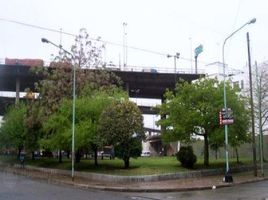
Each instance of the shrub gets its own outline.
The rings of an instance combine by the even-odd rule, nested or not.
[[[192,146],[185,146],[181,147],[179,152],[177,153],[176,154],[177,160],[181,162],[182,167],[189,168],[193,168],[193,165],[196,163],[197,159],[196,155],[194,154]]]

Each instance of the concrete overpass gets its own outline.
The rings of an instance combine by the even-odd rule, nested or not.
[[[170,73],[144,72],[128,71],[119,71],[115,70],[114,73],[122,79],[124,89],[128,92],[130,97],[137,98],[143,98],[162,99],[167,88],[173,90],[175,85],[175,81],[181,79],[191,82],[193,80],[197,79],[202,75],[196,74],[176,73],[178,74]],[[19,92],[24,92],[26,88],[30,88],[34,92],[34,83],[43,78],[39,77],[30,71],[30,66],[20,65],[0,65],[0,91],[16,92],[17,99],[19,96]],[[0,97],[0,115],[3,115],[7,107],[15,102],[15,98]],[[144,114],[153,114],[156,112],[149,107],[145,106],[140,106]]]

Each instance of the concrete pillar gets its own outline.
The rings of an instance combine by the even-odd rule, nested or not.
[[[126,82],[125,89],[128,94],[129,96],[130,94],[129,85],[130,84]]]
[[[19,103],[20,93],[20,80],[18,76],[16,78],[16,95],[15,104],[17,105]]]

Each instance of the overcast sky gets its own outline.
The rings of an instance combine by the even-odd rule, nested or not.
[[[180,52],[181,58],[177,63],[178,67],[191,69],[192,63],[186,60],[194,56],[193,50],[201,43],[204,47],[204,51],[199,57],[199,66],[204,69],[206,64],[217,61],[221,61],[222,43],[227,36],[252,18],[257,18],[257,22],[246,27],[229,40],[226,45],[226,61],[231,67],[240,69],[246,64],[247,60],[246,31],[250,33],[252,52],[252,60],[260,62],[268,59],[268,0],[263,0],[45,0],[1,0],[0,5],[0,23],[1,27],[0,36],[0,58],[41,58],[49,61],[52,54],[57,54],[55,47],[40,43],[40,37],[45,37],[56,43],[60,43],[60,34],[7,22],[2,19],[7,19],[54,29],[77,34],[80,28],[86,28],[91,37],[101,36],[103,40],[122,44],[123,32],[123,22],[127,22],[127,45],[158,52],[164,55],[149,53],[128,48],[128,65],[149,66],[153,68],[173,68],[173,59],[167,59],[165,55]],[[106,49],[104,56],[107,62],[119,63],[119,58],[123,59],[122,47],[106,44]],[[62,45],[68,50],[75,38],[62,34]]]

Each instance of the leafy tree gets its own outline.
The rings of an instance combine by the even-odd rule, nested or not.
[[[41,126],[45,123],[43,130],[43,136],[44,140],[41,141],[42,145],[53,147],[57,144],[58,148],[69,148],[65,145],[67,133],[65,132],[58,133],[57,127],[61,124],[55,124],[57,119],[62,122],[63,118],[58,119],[53,113],[57,113],[64,99],[70,100],[72,99],[73,77],[73,67],[76,71],[76,95],[78,98],[88,96],[90,96],[94,90],[109,91],[114,91],[121,83],[120,79],[112,73],[106,71],[98,67],[103,65],[101,59],[102,51],[104,47],[98,42],[92,42],[89,37],[85,29],[81,29],[79,34],[76,38],[71,50],[72,56],[60,51],[58,56],[56,56],[55,61],[50,63],[50,68],[35,68],[33,71],[44,78],[40,82],[36,83],[36,88],[39,93],[38,99],[33,102],[33,107],[38,107],[38,113],[37,115],[31,112],[27,116],[29,122],[33,119],[41,124]],[[53,138],[55,142],[48,142],[48,138]],[[62,145],[58,145],[58,140],[63,142]],[[89,69],[95,68],[95,70],[84,70]],[[52,137],[53,133],[57,139]],[[65,112],[67,111],[60,111],[60,113]],[[51,122],[51,126],[47,124]],[[68,128],[64,131],[70,130]]]
[[[213,135],[219,134],[225,137],[219,129],[223,130],[219,125],[218,113],[223,106],[223,83],[221,83],[217,80],[213,79],[203,79],[193,83],[183,82],[177,85],[175,92],[168,91],[166,94],[166,100],[160,107],[160,115],[166,117],[159,120],[158,124],[164,128],[163,139],[167,142],[179,140],[189,144],[195,134],[204,138],[204,166],[209,166],[209,144],[213,144],[216,140]],[[246,112],[244,100],[237,94],[237,90],[230,87],[231,86],[227,82],[226,86],[228,107],[232,108],[235,114],[235,119],[238,123],[244,120],[246,124],[248,119],[244,113]],[[238,132],[238,125],[232,126],[232,131]],[[217,139],[218,146],[225,139]],[[245,129],[242,129],[240,134],[246,134]],[[228,137],[233,137],[231,133]],[[243,137],[237,139],[243,140]]]
[[[34,95],[28,90],[26,89],[27,94],[26,97],[26,104],[25,102],[26,109],[26,113],[24,117],[25,133],[25,147],[27,150],[28,151],[32,153],[32,159],[35,159],[34,155],[34,151],[39,150],[39,145],[38,141],[41,136],[41,128],[42,126],[40,118],[41,118],[41,113],[38,104],[36,104]]]
[[[266,62],[265,62],[257,66],[255,72],[253,72],[253,91],[254,105],[256,124],[257,128],[259,132],[260,149],[263,153],[263,133],[266,127],[266,131],[267,130],[268,120],[268,79],[267,81],[268,73],[268,68],[267,70],[268,63]],[[264,156],[262,159],[264,160]]]
[[[33,71],[44,78],[44,79],[36,84],[36,88],[39,93],[38,102],[44,116],[47,117],[56,111],[64,98],[70,99],[72,98],[73,70],[73,66],[76,70],[76,95],[78,96],[82,95],[83,91],[86,91],[85,88],[93,90],[99,89],[106,90],[122,85],[120,79],[114,74],[102,69],[103,64],[101,55],[104,48],[105,47],[98,42],[93,42],[85,29],[81,29],[78,36],[75,39],[74,44],[71,49],[72,56],[60,51],[58,56],[56,56],[54,62],[51,61],[50,68],[34,68]],[[96,70],[84,70],[92,68]]]
[[[18,151],[18,156],[20,153],[23,149],[25,145],[25,141],[26,137],[25,132],[25,126],[24,121],[26,113],[26,105],[21,103],[14,106],[11,106],[8,110],[3,119],[4,121],[1,126],[0,131],[0,143],[2,147],[7,148],[16,148]]]
[[[94,41],[90,39],[86,29],[85,28],[81,28],[79,32],[79,34],[75,39],[75,44],[72,46],[71,51],[73,55],[73,61],[78,67],[83,68],[92,68],[94,69],[103,67],[105,64],[102,60],[102,54],[105,47],[101,41],[100,42],[101,37],[99,37],[95,40]]]
[[[141,142],[144,137],[143,123],[143,119],[142,114],[137,105],[132,102],[128,100],[117,101],[113,102],[110,106],[105,109],[101,115],[99,125],[99,131],[103,138],[107,138],[107,144],[112,144],[117,147],[118,152],[114,153],[119,156],[119,158],[123,159],[125,168],[129,168],[129,161],[130,157],[136,157],[140,155],[141,151]]]
[[[211,142],[210,143],[210,149],[212,149],[215,153],[215,158],[218,159],[218,153],[220,148],[223,147],[225,142],[223,141],[225,140],[224,135],[224,131],[221,129],[217,130],[215,130],[214,135],[213,133],[210,137]]]
[[[59,161],[60,162],[62,162],[61,151],[61,150],[70,151],[71,147],[70,136],[71,138],[71,113],[70,108],[71,110],[71,105],[69,101],[68,103],[64,101],[63,100],[62,105],[57,112],[53,113],[49,118],[42,123],[43,127],[42,126],[42,130],[44,133],[43,137],[39,142],[41,147],[46,150],[60,150]]]
[[[105,138],[101,137],[97,129],[98,124],[100,116],[103,110],[113,101],[118,98],[126,94],[119,90],[115,90],[111,97],[112,92],[98,91],[92,91],[90,96],[81,97],[76,100],[76,110],[75,133],[75,143],[76,157],[76,161],[79,162],[80,158],[80,152],[84,150],[93,149],[95,156],[95,165],[97,165],[97,152],[98,148],[102,146]],[[44,124],[44,128],[46,133],[48,134],[45,139],[42,140],[42,144],[52,149],[59,149],[66,150],[71,148],[71,144],[72,112],[72,101],[67,99],[62,102],[59,108],[58,112],[54,113]]]

